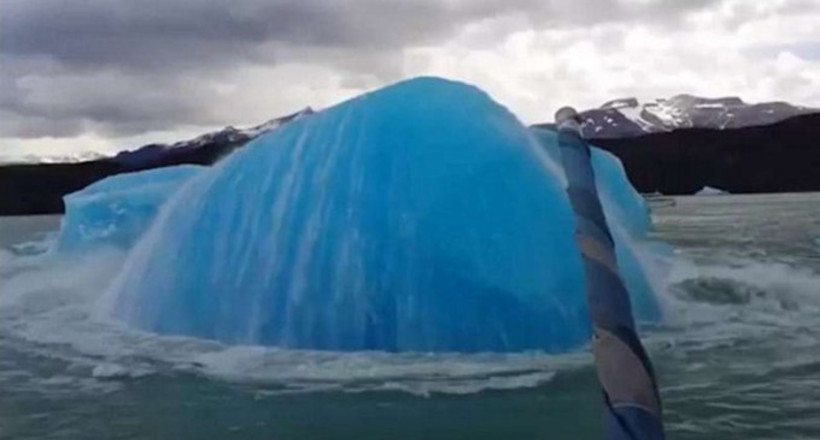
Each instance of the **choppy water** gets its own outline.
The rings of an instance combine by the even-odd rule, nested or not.
[[[587,351],[558,356],[537,353],[448,355],[289,351],[255,347],[232,347],[188,338],[161,337],[124,328],[95,316],[100,294],[124,258],[114,249],[69,262],[52,260],[45,251],[60,218],[0,218],[0,438],[243,438],[307,439],[600,438],[599,393]],[[659,209],[654,215],[656,235],[679,249],[667,291],[663,293],[669,318],[663,327],[642,330],[658,371],[670,439],[757,439],[820,438],[820,194],[678,198],[678,206]]]

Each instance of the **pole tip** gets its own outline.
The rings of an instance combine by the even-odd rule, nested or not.
[[[561,124],[566,121],[570,120],[574,120],[575,122],[580,123],[581,119],[578,113],[573,107],[566,106],[559,109],[555,114],[555,120],[556,124]]]

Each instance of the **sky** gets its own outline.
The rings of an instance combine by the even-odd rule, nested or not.
[[[461,80],[479,86],[528,124],[552,120],[553,111],[566,104],[585,110],[616,98],[633,97],[646,100],[686,93],[709,97],[738,96],[749,102],[780,100],[820,108],[820,0],[201,0],[1,0],[0,5],[0,157],[73,154],[85,151],[111,153],[153,142],[173,142],[229,125],[245,127],[310,106],[317,110],[356,95],[412,76],[433,75]]]

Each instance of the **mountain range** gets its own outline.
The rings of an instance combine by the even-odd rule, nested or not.
[[[820,110],[780,102],[748,104],[734,97],[712,99],[678,94],[672,98],[643,103],[634,98],[612,100],[597,108],[583,111],[583,134],[592,144],[608,150],[620,158],[634,186],[641,192],[660,192],[666,194],[692,194],[706,186],[733,192],[820,191],[820,149],[815,146],[820,134]],[[88,152],[79,157],[49,158],[31,157],[0,165],[0,215],[15,215],[59,213],[63,211],[63,196],[109,175],[186,163],[210,165],[250,140],[294,120],[310,116],[314,111],[309,107],[246,129],[229,127],[174,144],[151,144],[110,157],[100,157]],[[543,128],[553,128],[551,123],[534,125]]]
[[[641,103],[637,98],[627,98],[612,100],[595,109],[584,110],[580,113],[584,120],[582,131],[585,138],[592,139],[621,138],[635,137],[652,133],[661,133],[690,128],[709,129],[732,129],[773,124],[799,115],[815,113],[820,110],[781,102],[772,102],[749,104],[737,97],[711,98],[698,97],[686,94],[680,94],[667,99],[659,99],[649,102]],[[549,126],[552,124],[539,124],[539,126]]]

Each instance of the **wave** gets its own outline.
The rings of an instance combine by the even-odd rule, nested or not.
[[[74,388],[85,388],[93,392],[117,389],[105,383],[133,380],[152,375],[192,374],[224,381],[264,386],[265,392],[281,394],[330,391],[353,392],[404,392],[422,396],[434,394],[470,394],[484,391],[537,387],[552,380],[557,371],[590,364],[592,359],[586,351],[562,355],[549,355],[538,351],[521,353],[431,353],[345,352],[279,349],[259,346],[235,346],[190,337],[164,336],[129,328],[117,322],[104,319],[97,312],[108,286],[115,277],[125,258],[121,251],[107,249],[85,254],[69,262],[49,255],[23,256],[7,252],[0,253],[2,292],[0,296],[0,349],[20,356],[66,363],[71,374],[44,378],[37,383],[45,390],[52,389],[55,381]]]
[[[820,286],[820,274],[808,268],[777,262],[762,262],[749,259],[733,258],[720,264],[702,265],[680,258],[671,272],[668,282],[669,294],[692,301],[716,304],[740,304],[763,303],[776,304],[781,308],[789,310],[798,310],[804,308],[817,308],[820,304],[820,297],[817,293],[817,286]]]
[[[553,380],[557,373],[590,365],[592,356],[585,350],[554,356],[539,352],[500,354],[349,352],[289,350],[257,346],[232,346],[191,337],[163,336],[133,329],[101,318],[97,311],[103,294],[126,258],[120,250],[102,249],[66,262],[47,253],[32,256],[0,251],[0,346],[14,352],[69,363],[71,375],[42,379],[43,390],[53,389],[56,382],[74,381],[75,385],[97,391],[113,389],[109,384],[155,375],[191,374],[218,380],[258,386],[261,392],[279,394],[314,392],[403,392],[421,396],[436,394],[469,394],[492,390],[522,389],[541,386]],[[717,265],[700,265],[681,257],[670,260],[671,270],[667,284],[659,287],[665,299],[666,323],[647,333],[650,350],[661,350],[673,344],[679,350],[701,350],[732,343],[742,336],[790,326],[816,318],[820,304],[816,292],[820,275],[810,270],[785,264],[736,259]]]

